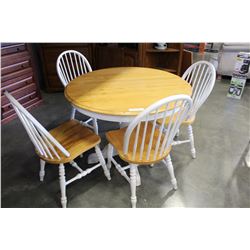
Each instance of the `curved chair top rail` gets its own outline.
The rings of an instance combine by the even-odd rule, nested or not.
[[[38,153],[45,158],[50,159],[54,159],[56,158],[60,160],[61,158],[55,148],[57,148],[61,153],[67,157],[69,157],[70,153],[48,132],[26,109],[10,94],[6,91],[4,93],[12,105],[17,114],[21,121],[27,132],[29,137],[34,145]]]
[[[69,50],[62,52],[57,59],[56,65],[57,73],[64,87],[66,87],[69,82],[79,76],[87,73],[92,71],[92,69],[88,61],[84,55],[77,51],[73,50]]]
[[[183,120],[185,120],[192,106],[192,100],[189,96],[185,95],[175,95],[160,100],[151,105],[139,114],[129,125],[125,133],[124,138],[124,143],[123,148],[124,154],[127,154],[129,146],[132,133],[135,134],[134,140],[133,151],[132,156],[134,161],[137,150],[139,149],[139,157],[141,161],[146,149],[146,159],[147,161],[152,155],[153,150],[153,159],[150,160],[156,160],[161,158],[169,148],[171,146],[173,139]],[[147,151],[146,148],[146,144],[145,140],[149,135],[150,134]],[[163,127],[167,118],[169,122],[167,127]],[[162,119],[161,125],[156,124],[158,119]],[[155,117],[152,121],[152,114]],[[138,142],[139,134],[141,135]],[[151,123],[152,126],[147,125]],[[142,128],[142,131],[139,129]]]
[[[214,86],[216,78],[216,71],[214,66],[210,62],[204,61],[198,61],[190,66],[184,73],[182,77],[182,78],[188,82],[192,85],[192,93],[193,107],[190,114],[190,117],[194,116],[203,103],[204,103],[210,94]]]

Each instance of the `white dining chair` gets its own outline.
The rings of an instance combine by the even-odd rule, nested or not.
[[[109,142],[108,147],[108,161],[107,166],[110,170],[112,162],[113,163],[122,176],[130,183],[131,193],[131,203],[133,208],[136,207],[136,186],[139,186],[141,182],[138,167],[140,165],[150,165],[162,161],[168,170],[171,178],[171,182],[175,191],[177,188],[177,182],[175,177],[170,155],[171,147],[175,134],[183,120],[185,120],[192,106],[192,101],[190,97],[186,95],[177,95],[175,96],[167,97],[151,105],[139,114],[127,127],[112,131],[106,132],[106,137]],[[121,167],[112,157],[114,147],[121,159],[129,163],[129,165],[125,167]],[[164,121],[168,118],[170,119],[166,129],[164,126]],[[157,119],[162,119],[163,123],[159,126],[157,123]],[[130,178],[126,172],[128,168],[130,171]]]
[[[110,174],[100,149],[99,144],[101,140],[99,136],[95,134],[92,130],[80,124],[80,122],[76,120],[69,120],[48,132],[14,97],[6,91],[4,94],[10,102],[21,121],[30,139],[35,147],[35,150],[40,159],[40,181],[44,181],[45,171],[45,163],[54,164],[59,165],[59,180],[61,192],[61,203],[63,208],[65,208],[67,203],[66,190],[66,186],[74,181],[79,179],[85,176],[101,166],[107,179],[110,180]],[[99,160],[98,164],[89,168],[82,170],[74,160],[76,157],[94,147]],[[79,173],[74,177],[66,181],[65,174],[65,163],[70,163]]]
[[[74,50],[68,50],[63,52],[62,52],[57,59],[56,65],[57,73],[64,87],[66,87],[68,83],[77,77],[89,73],[87,72],[92,72],[92,70],[91,66],[85,56],[79,52]],[[98,133],[98,129],[97,120],[93,118],[90,118],[86,121],[81,121],[85,126],[90,127],[90,128],[95,130],[96,133]],[[72,106],[71,119],[75,118],[76,109]],[[90,123],[91,121],[93,125],[88,124]]]
[[[173,142],[173,145],[179,145],[185,143],[190,143],[191,151],[192,158],[196,158],[196,150],[194,144],[194,138],[192,125],[195,120],[197,112],[202,105],[206,100],[210,94],[214,86],[216,78],[216,71],[214,67],[210,62],[204,61],[198,61],[189,67],[184,73],[182,77],[185,80],[192,86],[192,93],[191,97],[193,102],[192,108],[186,120],[183,121],[182,124],[187,126],[188,138],[187,140],[178,140],[178,139]],[[167,126],[168,118],[165,122],[166,127]],[[177,139],[179,135],[179,129],[177,132]],[[163,120],[159,120],[160,124]]]

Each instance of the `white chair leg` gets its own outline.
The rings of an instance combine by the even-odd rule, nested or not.
[[[188,134],[190,142],[191,150],[191,152],[192,158],[196,158],[196,151],[194,145],[194,139],[192,127],[191,125],[188,125]]]
[[[110,171],[111,167],[111,159],[113,155],[113,146],[110,144],[108,144],[108,148],[107,159],[107,167]]]
[[[248,150],[246,154],[245,159],[246,166],[250,168],[250,144],[248,147]]]
[[[174,174],[174,171],[170,155],[168,155],[166,159],[166,163],[169,174],[170,174],[171,182],[173,186],[174,190],[177,190],[178,186],[177,188],[177,181]]]
[[[96,120],[94,117],[92,121],[95,133],[98,135],[99,131],[98,132],[98,127],[97,118]]]
[[[39,174],[41,183],[44,179],[45,173],[45,166],[46,162],[41,159],[40,160],[40,171]]]
[[[76,109],[72,107],[71,116],[71,120],[75,118]]]
[[[103,169],[105,175],[108,180],[111,180],[110,172],[107,167],[105,161],[105,160],[99,147],[99,145],[96,145],[95,148],[96,153],[99,160]]]
[[[63,208],[66,208],[67,204],[66,190],[66,186],[65,171],[64,164],[60,164],[59,167],[59,180],[60,184],[61,196],[61,203]]]
[[[179,137],[180,133],[180,130],[178,128],[176,135],[176,137]]]
[[[141,181],[140,174],[137,166],[136,168],[136,186],[140,186],[141,185]]]
[[[131,200],[132,208],[136,208],[136,204],[137,200],[136,195],[136,175],[137,175],[136,171],[137,165],[133,164],[131,164],[130,167],[130,180],[131,196]]]

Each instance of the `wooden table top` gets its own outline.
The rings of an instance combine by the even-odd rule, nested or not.
[[[191,96],[191,86],[184,80],[180,77],[171,73],[161,70],[149,68],[135,67],[119,67],[115,68],[111,68],[96,70],[76,78],[69,83],[65,89],[65,96],[69,102],[78,108],[97,113],[112,115],[123,116],[131,115],[135,116],[148,106],[161,99],[172,95],[183,94]]]

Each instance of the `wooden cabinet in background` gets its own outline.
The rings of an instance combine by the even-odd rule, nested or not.
[[[143,44],[139,44],[140,58],[140,66],[153,68],[157,68],[163,70],[179,75],[181,74],[182,59],[183,51],[183,45],[180,43],[167,43],[167,48],[163,50],[157,49],[155,48],[155,44],[153,43],[141,43]]]
[[[181,75],[183,75],[186,70],[193,64],[193,53],[190,51],[184,49],[183,51],[182,62],[181,71]]]
[[[126,47],[126,45],[112,44],[96,44],[94,45],[95,63],[94,68],[97,69],[112,67],[121,67],[138,66],[138,53],[137,49],[133,48]]]
[[[63,91],[64,88],[58,77],[56,70],[56,62],[58,57],[63,51],[68,50],[76,50],[83,54],[88,60],[92,67],[93,63],[92,48],[92,44],[88,43],[41,43],[39,47],[39,51],[42,64],[43,76],[45,83],[45,90],[48,92]]]
[[[41,97],[39,88],[38,84],[37,76],[33,61],[32,50],[29,44],[23,43],[2,43],[1,46],[1,123],[3,124],[15,118],[16,114],[13,108],[10,104],[8,100],[4,95],[4,90],[10,92],[25,108],[29,110],[41,103]]]
[[[115,43],[113,44],[95,44],[95,63],[96,69],[111,67],[117,67],[140,66],[145,67],[156,68],[168,71],[175,74],[180,75],[181,73],[183,50],[183,45],[180,43],[168,43],[168,48],[164,50],[155,49],[155,43],[131,43],[123,44]]]
[[[124,51],[124,66],[131,67],[140,65],[139,64],[139,59],[138,55],[139,55],[138,51],[137,51],[134,49],[129,48],[125,48]]]

